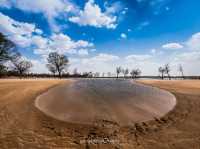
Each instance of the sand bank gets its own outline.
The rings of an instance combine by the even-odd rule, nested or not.
[[[161,88],[171,92],[176,96],[177,103],[174,109],[163,117],[151,121],[133,124],[132,126],[126,127],[122,127],[111,121],[100,121],[91,125],[73,124],[65,122],[59,121],[46,115],[35,107],[34,103],[37,96],[51,88],[66,82],[66,80],[55,79],[55,80],[28,79],[10,80],[5,79],[0,81],[0,148],[5,149],[9,149],[13,148],[20,149],[26,148],[43,149],[91,149],[95,148],[104,149],[182,149],[199,149],[200,147],[200,97],[200,80],[179,80],[175,81],[147,80],[142,80],[140,82]],[[106,142],[102,142],[105,138]],[[67,80],[70,84],[71,81]]]

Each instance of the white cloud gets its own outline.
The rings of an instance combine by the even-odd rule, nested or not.
[[[80,40],[76,41],[72,40],[69,36],[66,35],[61,33],[59,34],[54,34],[51,36],[47,38],[43,37],[41,33],[43,31],[37,28],[36,28],[34,24],[16,21],[9,17],[1,13],[0,14],[0,31],[4,34],[11,40],[18,45],[22,47],[30,47],[32,44],[35,48],[33,50],[35,54],[38,54],[44,56],[51,52],[55,51],[64,54],[68,53],[75,54],[81,54],[76,52],[79,49],[85,48],[83,49],[91,48],[94,46],[93,43],[89,43],[88,41]],[[40,35],[38,34],[39,35],[32,34],[34,33],[40,33]]]
[[[76,9],[75,5],[74,5],[67,0],[30,0],[15,0],[17,1],[9,0],[4,0],[0,2],[0,7],[5,7],[7,8],[14,7],[24,11],[36,13],[42,13],[47,19],[50,25],[53,30],[58,31],[59,28],[55,22],[55,18],[59,16],[61,13],[65,13],[72,12],[76,11]]]
[[[84,62],[89,63],[104,62],[114,61],[119,59],[119,57],[114,55],[103,53],[101,53],[93,57],[86,59],[84,59]]]
[[[86,56],[90,54],[89,53],[87,49],[82,49],[78,50],[78,55],[82,56]]]
[[[133,54],[131,55],[129,55],[125,57],[126,60],[131,61],[145,61],[150,59],[151,57],[152,59],[152,56],[147,54],[142,55],[141,53],[141,55],[137,54],[139,55]]]
[[[161,48],[165,49],[169,49],[173,50],[182,49],[183,47],[184,46],[179,43],[168,43],[161,46],[163,47]]]
[[[121,13],[125,15],[127,12],[125,10],[121,12]]]
[[[27,59],[30,61],[32,61],[30,62],[34,65],[33,66],[30,71],[34,73],[49,73],[46,67],[46,63],[41,59],[42,60]]]
[[[47,48],[48,40],[47,38],[43,38],[42,36],[33,36],[32,39],[32,44],[36,45],[38,48]]]
[[[191,38],[186,42],[186,45],[192,50],[200,50],[200,32],[193,34]]]
[[[124,33],[121,33],[120,37],[124,39],[128,38],[126,37],[128,36]]]
[[[58,52],[63,53],[67,52],[67,50],[77,49],[81,48],[85,48],[92,47],[93,45],[93,44],[86,41],[81,40],[75,41],[74,41],[68,36],[61,33],[62,34],[55,34],[51,36],[51,40],[49,45],[51,49],[55,49]]]
[[[153,54],[156,54],[157,50],[155,49],[151,49],[151,51],[149,51]]]
[[[93,44],[88,42],[88,41],[81,40],[75,41],[73,40],[67,35],[61,33],[59,34],[54,34],[48,38],[46,38],[39,36],[34,36],[32,42],[37,47],[34,49],[34,53],[36,54],[43,55],[43,56],[47,55],[51,52],[57,52],[63,54],[67,54],[65,53],[72,54],[76,54],[80,55],[83,54],[84,51],[78,51],[82,49],[87,50],[93,47],[94,46]],[[86,55],[86,50],[84,54]]]
[[[116,55],[113,55],[105,53],[101,53],[91,57],[85,58],[76,58],[70,59],[71,65],[70,64],[70,69],[73,70],[73,68],[77,68],[80,72],[86,72],[84,71],[90,72],[88,71],[97,72],[106,72],[104,73],[110,72],[115,74],[115,71],[117,66],[121,66],[124,68],[129,68],[130,70],[136,68],[140,68],[142,71],[143,75],[157,75],[158,71],[159,70],[157,70],[160,65],[160,63],[157,63],[153,60],[151,55],[134,55],[134,54],[126,56],[127,57],[120,57]]]
[[[70,59],[71,61],[71,68],[79,68],[77,69],[81,72],[87,71],[87,72],[91,71],[95,72],[96,71],[103,72],[114,71],[117,65],[116,64],[120,58],[118,56],[105,53],[100,53],[98,55],[86,58],[76,58]]]
[[[200,52],[186,52],[178,54],[177,54],[175,58],[174,59],[175,61],[180,62],[195,62],[199,61],[200,63]]]
[[[200,72],[198,68],[200,65],[200,53],[199,51],[195,51],[191,52],[187,51],[188,52],[185,52],[174,55],[174,59],[172,61],[172,65],[173,63],[176,67],[174,70],[177,70],[177,65],[178,66],[180,63],[183,67],[185,76],[186,75],[200,75]]]
[[[32,24],[21,22],[16,21],[9,17],[5,15],[0,12],[0,22],[1,26],[0,31],[4,33],[17,34],[31,35],[34,31],[35,30],[35,26],[36,25]]]
[[[101,28],[101,27],[105,27],[109,29],[115,29],[117,25],[116,23],[117,19],[117,17],[112,15],[114,14],[113,13],[103,12],[100,7],[96,4],[95,5],[94,0],[89,0],[85,5],[84,10],[80,10],[79,14],[76,16],[70,17],[69,19],[71,22],[79,24],[81,26],[87,26],[87,25],[96,27]]]
[[[35,29],[35,33],[39,34],[39,35],[43,34],[43,31],[40,29]]]
[[[22,22],[16,21],[9,17],[1,13],[0,14],[0,32],[2,32],[4,34],[11,40],[17,44],[23,47],[27,47],[30,46],[31,42],[31,38],[33,33],[34,33],[37,28],[36,29],[35,24],[33,24]]]

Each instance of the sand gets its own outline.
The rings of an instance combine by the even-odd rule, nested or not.
[[[177,99],[177,103],[174,109],[162,118],[157,118],[148,122],[136,123],[126,127],[118,125],[118,123],[106,120],[101,120],[93,124],[75,124],[68,122],[63,122],[50,117],[39,110],[33,105],[37,96],[51,88],[59,84],[60,85],[71,82],[71,80],[0,80],[0,148],[5,149],[17,148],[34,149],[40,148],[41,149],[70,149],[83,148],[89,149],[93,148],[112,149],[160,149],[200,149],[200,81],[196,80],[163,81],[151,80],[142,80],[140,82],[161,88],[169,91],[173,93]]]
[[[173,109],[176,104],[176,100],[174,96],[170,93],[156,88],[146,86],[135,83],[131,80],[127,80],[105,79],[78,79],[78,80],[53,88],[41,95],[36,99],[36,107],[42,111],[46,114],[56,119],[61,120],[68,122],[82,124],[92,124],[99,120],[104,120],[111,121],[124,126],[131,125],[136,122],[143,122],[164,116],[167,113]]]

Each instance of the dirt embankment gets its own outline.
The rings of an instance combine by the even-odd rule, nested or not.
[[[200,81],[157,81],[153,80],[149,81],[142,81],[142,83],[153,85],[170,91],[177,97],[177,104],[174,110],[162,118],[153,120],[153,121],[142,123],[136,123],[128,127],[120,127],[117,123],[106,120],[102,120],[97,122],[92,125],[84,125],[72,124],[56,120],[45,115],[36,108],[34,106],[34,101],[36,97],[47,89],[63,82],[62,80],[18,80],[0,80],[0,148],[16,148],[25,149],[29,148],[52,149],[50,148],[69,149],[84,148],[89,149],[93,148],[112,149],[182,149],[200,149]]]

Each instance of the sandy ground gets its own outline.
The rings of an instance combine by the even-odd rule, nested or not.
[[[170,93],[166,91],[136,83],[131,80],[117,79],[77,79],[70,83],[64,84],[51,89],[38,97],[36,100],[36,107],[37,107],[46,114],[56,119],[65,121],[67,122],[83,124],[92,124],[101,120],[105,120],[114,122],[122,126],[132,125],[136,122],[142,122],[147,121],[164,116],[167,113],[173,109],[176,104],[176,100],[174,96]]]
[[[177,103],[176,108],[162,118],[156,119],[148,122],[136,123],[131,126],[123,127],[114,122],[106,120],[99,121],[91,125],[72,124],[56,120],[47,116],[38,110],[34,105],[35,98],[40,94],[50,88],[58,84],[66,83],[66,81],[60,80],[40,80],[36,81],[32,80],[0,80],[0,148],[4,149],[5,148],[35,149],[39,148],[44,149],[70,149],[83,148],[87,149],[96,148],[100,148],[105,149],[109,148],[118,149],[156,149],[200,149],[200,81],[159,81],[153,80],[147,81],[143,80],[142,83],[153,85],[170,91],[177,97]]]

